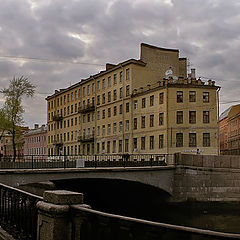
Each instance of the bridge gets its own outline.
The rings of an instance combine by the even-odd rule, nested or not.
[[[6,229],[14,229],[13,233],[17,239],[47,239],[51,240],[56,239],[63,240],[67,239],[71,240],[86,239],[118,239],[133,239],[155,239],[191,239],[195,237],[198,239],[240,239],[240,234],[231,234],[198,229],[153,222],[105,213],[90,209],[84,204],[82,194],[80,193],[65,191],[46,191],[42,197],[37,196],[11,187],[0,184],[0,225]],[[171,201],[176,201],[183,202],[187,200],[198,201],[234,201],[239,202],[240,198],[240,158],[236,156],[210,156],[179,154],[175,154],[174,165],[160,166],[154,166],[154,164],[149,164],[149,166],[133,167],[114,167],[53,169],[5,169],[0,171],[0,181],[13,186],[20,186],[23,184],[49,180],[80,179],[99,179],[135,182],[161,189],[168,193],[172,196]]]
[[[70,179],[108,179],[123,180],[136,182],[152,186],[163,190],[172,195],[173,191],[173,186],[175,166],[154,166],[152,167],[115,167],[107,168],[109,167],[101,168],[85,168],[51,169],[16,169],[0,170],[0,182],[8,185],[14,187],[18,187],[25,184],[41,182],[48,181]]]

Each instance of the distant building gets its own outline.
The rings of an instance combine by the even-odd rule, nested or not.
[[[20,126],[19,128],[18,126],[18,130],[16,133],[15,143],[16,145],[16,155],[18,156],[22,156],[24,153],[24,137],[23,137],[25,132],[29,130],[29,128],[28,127],[24,127]],[[12,156],[14,155],[13,152],[12,138],[12,134],[10,133],[6,133],[3,137],[2,139],[3,143],[3,155],[8,156]]]
[[[187,77],[187,58],[179,58],[179,50],[161,48],[142,43],[140,60],[130,59],[115,65],[106,63],[106,69],[65,89],[55,90],[54,94],[47,97],[47,146],[49,155],[64,153],[68,155],[81,154],[124,153],[152,153],[169,154],[177,152],[191,152],[203,154],[218,154],[218,134],[217,113],[218,109],[217,96],[220,87],[215,86],[215,82],[210,80],[206,83],[196,78],[194,68]]]
[[[3,156],[7,155],[7,150],[10,143],[11,145],[12,138],[11,134],[7,133],[4,133],[1,139],[0,144],[0,155]]]
[[[34,129],[31,129],[24,134],[24,143],[25,141],[24,148],[24,155],[44,155],[47,153],[46,149],[47,145],[46,141],[47,131],[47,127],[44,125],[43,124],[40,128],[38,124],[34,124]]]
[[[220,136],[220,153],[224,155],[240,155],[240,104],[234,106],[232,106],[226,110],[221,114],[219,122]]]

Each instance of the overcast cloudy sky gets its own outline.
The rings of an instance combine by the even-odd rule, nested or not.
[[[8,86],[10,79],[23,75],[29,78],[37,87],[34,99],[24,101],[25,113],[24,117],[26,124],[32,127],[34,123],[42,124],[46,122],[46,106],[45,97],[53,93],[55,89],[63,88],[77,82],[81,79],[98,72],[106,62],[116,63],[131,58],[139,58],[139,44],[143,42],[161,47],[180,49],[180,56],[189,58],[192,67],[196,68],[197,76],[201,76],[214,79],[222,88],[220,98],[221,103],[240,101],[240,86],[239,82],[240,70],[240,0],[66,0],[0,0],[0,88]],[[236,103],[221,104],[221,111]],[[43,60],[29,60],[22,58],[12,58],[12,56],[42,59]],[[0,94],[0,106],[4,102]],[[78,63],[89,63],[98,65],[87,65]]]

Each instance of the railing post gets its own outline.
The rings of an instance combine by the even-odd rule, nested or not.
[[[83,203],[83,194],[69,191],[61,190],[56,190],[52,191],[45,191],[43,197],[43,201],[37,202],[38,214],[37,236],[37,240],[71,240],[72,227],[71,220],[69,216],[70,214],[70,205],[81,204]]]
[[[33,163],[34,159],[32,154],[32,169],[34,169],[34,161]]]

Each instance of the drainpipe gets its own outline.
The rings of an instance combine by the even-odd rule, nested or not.
[[[125,133],[124,135],[125,128],[124,119],[125,121],[124,114],[124,95],[125,83],[124,79],[125,81],[125,77],[124,70],[122,64],[120,64],[122,71],[122,144],[123,142],[122,149],[124,154],[125,152],[125,138],[124,140]]]
[[[220,87],[218,87],[217,92],[217,121],[218,133],[217,131],[218,136],[217,143],[218,151],[218,155],[220,155],[220,131],[219,126],[220,128],[219,123],[219,95]]]
[[[168,137],[169,139],[168,134],[168,125],[169,125],[168,121],[169,123],[168,118],[168,81],[165,81],[166,91],[166,121],[167,119],[166,124],[166,131],[167,129],[166,133],[167,131],[166,135],[167,145],[167,150],[166,154],[170,153],[169,152],[169,143],[168,139],[169,141]]]

